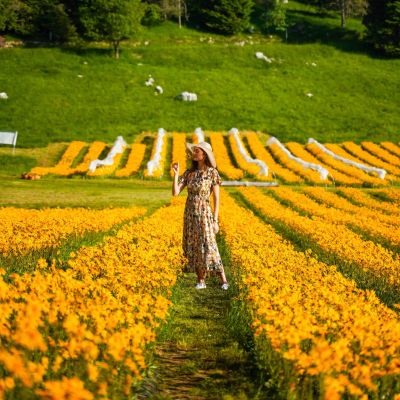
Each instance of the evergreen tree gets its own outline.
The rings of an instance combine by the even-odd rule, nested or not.
[[[30,6],[32,10],[32,19],[34,26],[34,33],[47,37],[50,41],[55,40],[63,42],[70,40],[76,37],[76,29],[69,16],[62,1],[58,0],[25,0]]]
[[[85,30],[86,35],[91,38],[97,40],[107,40],[113,45],[115,57],[119,59],[120,41],[131,38],[140,28],[140,23],[145,11],[145,7],[140,0],[81,0],[81,5],[79,9],[80,13],[80,20]]]
[[[207,26],[205,24],[207,19],[205,13],[207,9],[209,2],[204,0],[186,0],[187,9],[188,17],[193,25],[197,27],[203,26]]]
[[[250,17],[254,4],[253,0],[213,0],[208,2],[203,2],[206,4],[202,10],[204,17],[206,26],[221,33],[231,35],[243,31],[250,26]]]
[[[385,54],[400,56],[400,0],[370,0],[367,13],[363,20],[363,22],[367,29],[367,40],[377,49],[387,53]]]

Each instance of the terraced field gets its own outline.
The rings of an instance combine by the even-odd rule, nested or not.
[[[226,180],[244,180],[277,182],[285,184],[309,184],[314,185],[325,184],[345,186],[372,187],[397,185],[400,181],[400,144],[388,142],[376,143],[365,141],[358,145],[352,142],[345,142],[340,144],[320,143],[310,138],[306,145],[294,142],[282,143],[276,138],[259,133],[245,131],[241,133],[234,129],[227,133],[198,131],[194,134],[178,133],[167,133],[161,128],[157,135],[143,134],[139,136],[141,143],[125,144],[111,159],[116,145],[112,146],[100,141],[89,143],[74,141],[70,143],[56,165],[45,167],[34,167],[31,171],[31,175],[58,175],[63,176],[82,175],[93,177],[128,177],[135,176],[164,179],[172,178],[171,162],[179,162],[181,173],[187,167],[189,161],[185,145],[187,141],[195,143],[200,140],[209,140],[214,150],[219,171]],[[90,168],[91,162],[98,159],[109,161],[95,169]]]

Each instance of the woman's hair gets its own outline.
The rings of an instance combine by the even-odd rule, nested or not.
[[[192,160],[192,163],[190,168],[190,172],[193,172],[198,169],[198,161]],[[205,155],[205,163],[208,167],[212,167],[211,163],[210,162],[207,153],[202,150]]]

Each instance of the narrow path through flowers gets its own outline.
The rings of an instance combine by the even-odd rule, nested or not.
[[[196,274],[185,274],[180,277],[175,288],[175,298],[170,321],[161,334],[154,353],[153,366],[142,384],[137,399],[149,398],[156,399],[206,399],[241,400],[262,398],[257,396],[259,375],[251,354],[241,346],[242,340],[234,334],[238,332],[232,319],[232,313],[235,313],[234,307],[235,287],[231,285],[227,292],[221,289],[219,281],[216,277],[207,279],[207,289],[195,290]],[[225,261],[225,268],[228,278],[232,282],[226,263],[226,256]]]

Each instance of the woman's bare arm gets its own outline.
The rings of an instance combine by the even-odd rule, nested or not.
[[[179,162],[173,164],[172,167],[174,174],[174,176],[172,188],[172,192],[173,196],[178,196],[185,186],[185,182],[179,183],[181,184],[178,183],[179,173]]]

